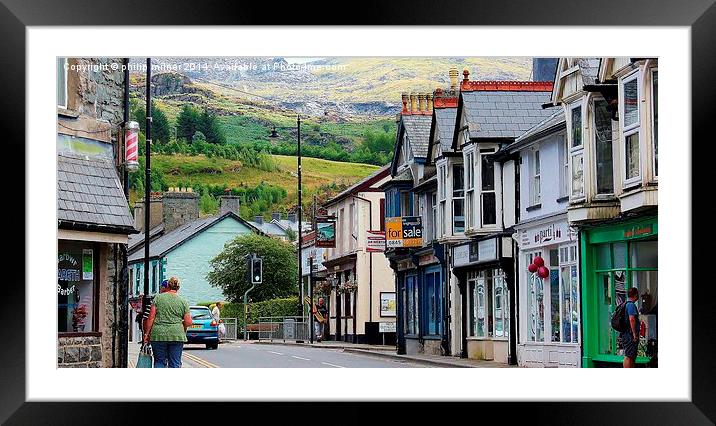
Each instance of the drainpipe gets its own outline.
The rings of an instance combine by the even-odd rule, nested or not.
[[[370,269],[369,276],[369,322],[372,323],[373,297],[372,289],[373,285],[373,252],[369,252],[369,265]],[[368,203],[369,211],[369,230],[373,231],[372,226],[372,201],[362,197],[356,195],[352,195],[354,199],[358,199],[364,201]],[[355,339],[355,322],[357,315],[354,318],[354,341]]]

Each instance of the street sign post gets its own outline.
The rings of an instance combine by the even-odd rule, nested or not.
[[[252,253],[251,255],[246,255],[248,280],[252,285],[244,294],[243,298],[244,310],[244,340],[248,341],[248,295],[257,285],[262,283],[262,258],[258,257],[256,253]]]

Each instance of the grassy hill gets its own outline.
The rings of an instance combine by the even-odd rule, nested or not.
[[[225,185],[229,188],[255,187],[262,183],[285,189],[286,197],[277,204],[272,206],[272,210],[287,211],[297,204],[297,178],[296,171],[297,161],[296,157],[276,155],[272,156],[279,170],[270,172],[251,167],[243,167],[241,162],[220,158],[208,158],[203,155],[194,156],[176,155],[152,155],[152,169],[161,173],[167,186]],[[344,187],[351,185],[377,170],[378,166],[363,164],[338,162],[312,158],[302,158],[302,168],[303,200],[306,205],[315,193],[323,200],[330,195],[324,186],[335,182],[335,192]],[[139,196],[132,190],[130,201],[134,203]]]

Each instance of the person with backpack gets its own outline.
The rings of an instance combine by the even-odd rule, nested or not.
[[[636,303],[639,297],[639,292],[637,288],[633,287],[628,290],[628,299],[623,305],[623,314],[621,319],[623,322],[621,326],[620,341],[624,350],[624,355],[623,368],[631,368],[635,367],[635,363],[639,341],[640,323],[638,310]]]

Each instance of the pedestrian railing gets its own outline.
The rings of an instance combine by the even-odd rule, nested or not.
[[[310,325],[306,318],[298,316],[291,316],[287,317],[260,317],[258,320],[258,339],[271,341],[275,340],[290,341],[306,341],[310,339]]]
[[[238,318],[222,318],[222,320],[226,330],[225,335],[221,336],[221,340],[237,340],[238,336]]]

